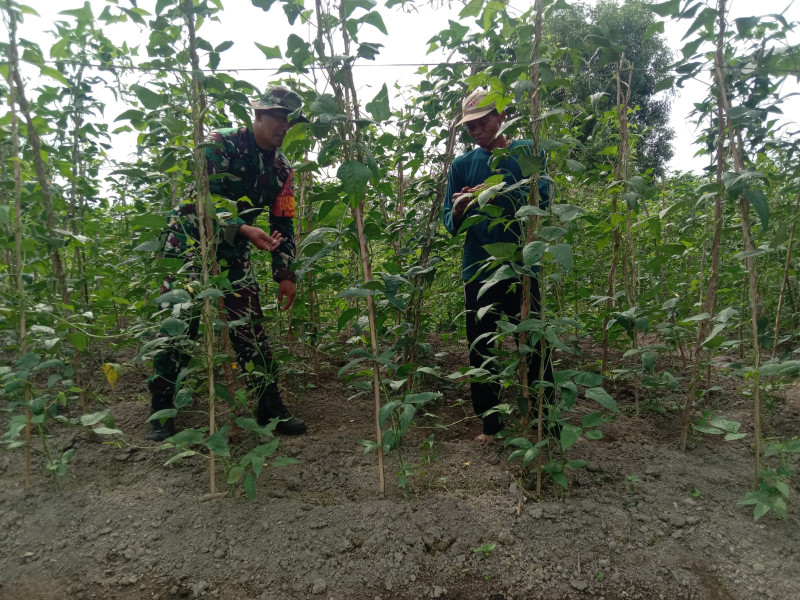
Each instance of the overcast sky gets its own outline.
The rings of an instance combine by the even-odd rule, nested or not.
[[[442,61],[447,58],[441,51],[426,55],[429,39],[448,25],[448,18],[457,21],[463,2],[455,2],[434,8],[422,6],[416,11],[405,12],[398,7],[380,10],[389,33],[384,35],[374,27],[364,25],[359,41],[378,42],[384,46],[375,61],[358,60],[353,77],[360,88],[359,97],[364,102],[370,100],[385,82],[392,93],[395,82],[403,86],[415,83],[417,66],[402,66]],[[238,76],[263,88],[284,60],[267,60],[253,42],[271,46],[279,45],[284,51],[287,37],[292,31],[307,40],[315,36],[309,25],[297,24],[291,28],[277,1],[268,13],[253,6],[249,0],[226,0],[220,23],[207,22],[198,34],[215,45],[227,40],[234,41],[233,47],[223,53],[220,69],[242,69]],[[708,158],[695,158],[696,126],[689,121],[688,115],[694,104],[706,97],[705,85],[699,82],[691,82],[678,91],[672,107],[671,124],[676,133],[674,158],[670,166],[674,170],[699,170],[707,164]],[[19,36],[40,44],[46,56],[53,39],[45,32],[53,29],[52,22],[58,18],[56,11],[82,7],[84,0],[28,0],[27,4],[35,8],[42,17],[26,15]],[[749,15],[782,12],[788,20],[800,20],[800,4],[787,0],[732,0],[730,19]],[[134,24],[115,25],[107,34],[117,45],[126,39],[131,46],[141,45],[140,54],[146,59],[145,45],[149,33]],[[668,44],[677,52],[687,25],[667,21],[665,34]],[[791,99],[783,109],[787,120],[796,122],[800,113],[800,100]],[[110,98],[105,117],[110,122],[126,108],[112,105]],[[800,91],[796,78],[792,78],[783,85],[782,95]],[[527,7],[530,0],[511,0],[510,12],[518,12]],[[90,0],[95,16],[99,15],[106,3],[102,0]],[[153,13],[156,0],[139,0],[138,6]],[[23,64],[23,74],[30,78],[36,74],[34,66]],[[463,23],[475,26],[475,20],[471,17]],[[392,106],[397,107],[401,99],[392,99]],[[313,7],[312,0],[306,0],[307,7]],[[262,71],[245,71],[245,69],[266,69]],[[792,43],[797,43],[800,37],[798,33]],[[114,150],[124,150],[116,144]],[[120,0],[120,4],[127,5],[126,0]]]

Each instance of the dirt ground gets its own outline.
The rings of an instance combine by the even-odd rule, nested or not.
[[[38,460],[34,467],[34,489],[26,494],[22,487],[22,451],[0,453],[0,599],[162,599],[183,598],[289,600],[487,599],[790,600],[800,598],[800,517],[796,495],[790,499],[787,521],[770,514],[754,524],[751,508],[736,503],[751,486],[752,466],[750,403],[729,379],[715,402],[720,413],[743,423],[746,439],[727,443],[713,436],[692,439],[688,453],[677,451],[679,413],[644,411],[635,418],[628,389],[607,387],[623,408],[623,416],[603,427],[604,439],[579,442],[568,451],[568,459],[589,459],[588,468],[570,472],[570,490],[562,494],[547,480],[542,499],[536,499],[519,463],[509,463],[503,446],[479,447],[471,441],[480,428],[471,415],[467,390],[443,389],[443,399],[425,408],[437,418],[420,417],[404,445],[405,457],[416,465],[408,498],[396,485],[396,455],[386,458],[386,497],[379,496],[376,454],[365,454],[355,439],[375,437],[371,397],[354,398],[332,368],[322,373],[317,387],[293,389],[290,405],[310,426],[306,436],[281,439],[278,454],[297,458],[300,464],[263,470],[254,503],[240,497],[204,500],[208,487],[207,464],[196,456],[163,467],[170,454],[153,450],[146,441],[145,372],[129,368],[108,400],[125,443],[116,448],[81,432],[72,442],[76,452],[58,493]],[[783,395],[765,421],[783,435],[798,434],[800,395]],[[447,374],[466,362],[465,347],[448,347],[430,359]],[[432,461],[426,464],[419,444],[435,432]],[[578,412],[596,410],[587,400],[578,398]],[[450,426],[433,430],[434,421]]]

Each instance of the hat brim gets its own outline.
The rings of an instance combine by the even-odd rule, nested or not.
[[[280,111],[286,114],[287,117],[293,114],[297,113],[293,120],[299,122],[310,123],[311,121],[301,112],[293,110],[284,106],[267,104],[260,101],[251,101],[250,104],[253,110],[276,111]]]
[[[481,118],[491,113],[496,109],[492,106],[487,109],[471,113],[465,116],[459,121],[455,124],[458,126],[470,121],[476,120]]]

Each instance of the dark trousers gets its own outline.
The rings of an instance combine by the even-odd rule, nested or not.
[[[224,303],[231,341],[241,372],[247,372],[248,386],[259,400],[266,396],[279,398],[280,392],[275,382],[278,366],[271,349],[264,323],[264,318],[259,298],[259,288],[253,272],[248,247],[238,256],[227,258],[225,268],[232,288],[224,291]],[[180,306],[180,311],[175,315],[175,304],[165,303],[161,308],[173,308],[172,315],[163,321],[159,331],[159,338],[168,338],[153,358],[154,373],[147,381],[152,396],[151,405],[153,412],[173,406],[174,397],[180,386],[179,375],[189,362],[199,328],[201,301],[193,300],[191,307]],[[197,253],[199,235],[195,213],[184,214],[187,205],[182,205],[182,209],[176,209],[170,217],[169,230],[164,252],[167,257],[184,259],[186,265],[181,276],[167,278],[161,288],[162,293],[192,284],[196,287],[200,272]]]
[[[470,347],[469,357],[471,367],[482,367],[493,373],[498,371],[496,358],[492,352],[496,344],[490,340],[497,330],[497,324],[502,315],[506,315],[511,323],[518,324],[519,320],[522,296],[522,283],[512,279],[496,283],[478,299],[478,292],[485,282],[470,282],[464,284],[467,336]],[[500,403],[500,384],[496,382],[473,382],[470,387],[474,413],[479,416]],[[527,355],[528,382],[531,386],[539,380],[542,357],[542,343],[538,342],[532,345],[533,351]],[[502,417],[496,413],[483,418],[483,434],[494,435],[502,428]],[[540,295],[538,279],[532,278],[530,294],[531,318],[537,317],[540,310]],[[544,381],[554,382],[550,349],[545,349],[545,360]],[[554,388],[548,386],[545,390],[545,404],[552,405],[555,397]],[[480,319],[477,312],[487,305],[492,307]]]

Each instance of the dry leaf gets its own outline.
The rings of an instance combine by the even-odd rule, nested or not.
[[[102,363],[102,369],[106,377],[109,384],[113,389],[119,377],[119,373],[121,369],[119,365],[114,363]]]

